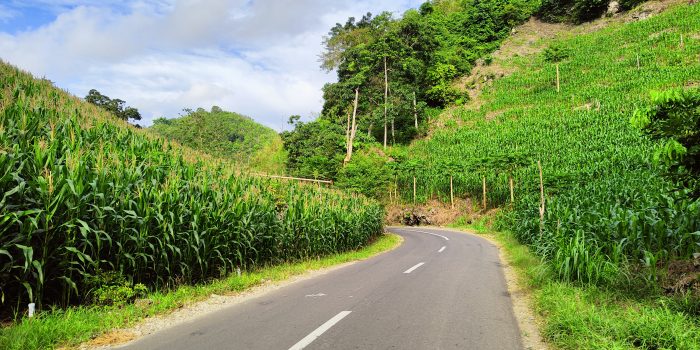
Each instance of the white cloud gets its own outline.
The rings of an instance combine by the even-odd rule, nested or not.
[[[119,6],[110,1],[82,0],[60,0],[50,2],[57,14],[55,20],[35,29],[14,34],[0,33],[0,58],[30,71],[39,76],[45,76],[78,96],[84,96],[90,88],[95,88],[107,95],[123,99],[141,111],[147,125],[153,118],[162,116],[173,117],[183,108],[209,107],[215,105],[247,115],[278,130],[283,129],[290,114],[310,115],[321,110],[321,86],[335,77],[320,71],[317,57],[321,50],[321,37],[337,22],[344,22],[351,14],[358,17],[369,11],[376,13],[386,9],[398,13],[419,4],[420,0],[340,1],[305,0],[191,0],[129,1]],[[34,0],[34,4],[48,4],[48,0]]]
[[[19,14],[19,12],[8,7],[6,5],[0,4],[0,22],[6,22],[13,18]]]

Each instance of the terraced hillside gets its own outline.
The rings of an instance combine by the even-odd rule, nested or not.
[[[429,137],[395,153],[411,159],[398,177],[399,194],[408,202],[412,198],[413,175],[417,177],[419,202],[435,197],[449,198],[451,173],[456,195],[474,198],[480,205],[485,179],[487,190],[487,204],[490,208],[510,206],[509,173],[515,178],[515,203],[499,223],[552,262],[559,276],[565,279],[595,282],[619,278],[617,272],[629,262],[655,266],[656,262],[688,257],[700,248],[700,207],[683,188],[664,177],[668,169],[651,159],[658,146],[631,125],[630,118],[635,110],[650,104],[650,91],[681,87],[696,92],[700,77],[700,6],[675,1],[673,8],[644,20],[634,12],[626,15],[627,21],[610,21],[605,27],[597,23],[555,38],[545,38],[531,44],[544,49],[492,58],[502,75],[481,76],[483,89],[477,101],[446,111],[439,120],[445,127],[434,130]],[[538,160],[542,163],[545,195],[545,209],[541,227]],[[561,85],[557,89],[557,68]]]

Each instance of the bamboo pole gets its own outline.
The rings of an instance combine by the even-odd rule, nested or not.
[[[512,174],[509,174],[509,183],[510,191],[511,203],[513,206],[514,202],[514,183]]]
[[[544,190],[543,177],[543,173],[541,163],[542,162],[538,160],[537,164],[538,164],[539,173],[540,177],[540,187],[541,201],[539,210],[540,216],[540,236],[542,236],[544,224],[545,203]]]
[[[413,103],[414,121],[414,125],[416,130],[418,130],[418,122],[417,109],[416,94],[414,90],[413,95]]]
[[[334,181],[330,180],[322,180],[303,178],[292,177],[282,176],[273,175],[261,174],[253,173],[252,176],[254,176],[272,178],[288,180],[293,180],[305,182],[311,182],[321,184],[328,184],[332,185]]]
[[[450,194],[451,208],[454,209],[454,202],[453,185],[453,177],[454,176],[450,175]]]
[[[484,174],[482,178],[483,180],[482,182],[483,186],[482,205],[484,210],[488,209],[487,208],[487,194],[486,177]]]

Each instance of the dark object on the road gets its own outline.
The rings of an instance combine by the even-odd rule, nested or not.
[[[406,226],[411,226],[430,225],[431,223],[429,219],[426,215],[422,215],[421,213],[409,212],[405,212],[403,220],[403,224],[408,225]]]

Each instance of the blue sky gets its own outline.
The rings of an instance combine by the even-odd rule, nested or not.
[[[85,96],[92,87],[113,98],[119,97],[142,112],[146,126],[157,117],[176,117],[183,108],[208,108],[214,105],[250,116],[260,122],[277,130],[285,128],[289,115],[298,114],[310,120],[321,111],[321,86],[335,79],[334,74],[322,72],[318,63],[322,37],[337,22],[343,22],[350,16],[358,17],[367,12],[378,13],[386,9],[399,15],[409,8],[417,7],[422,0],[371,0],[348,1],[317,0],[0,0],[0,59],[53,81],[59,86],[78,96]]]

